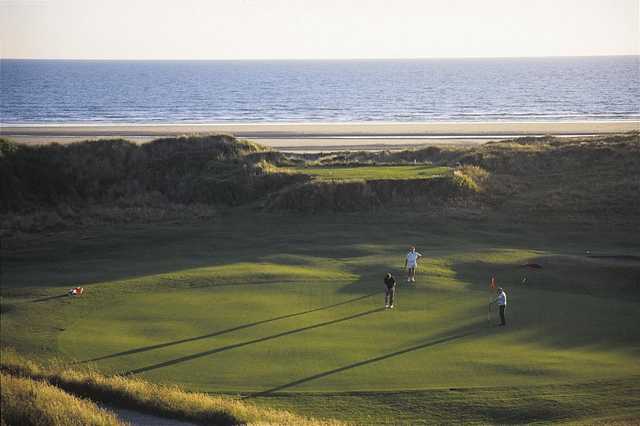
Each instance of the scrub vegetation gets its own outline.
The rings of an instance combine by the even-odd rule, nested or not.
[[[468,216],[504,215],[524,221],[549,222],[566,221],[592,223],[603,221],[627,225],[640,215],[640,199],[636,195],[640,190],[640,137],[636,132],[606,137],[560,139],[549,137],[519,139],[489,143],[474,148],[434,147],[396,152],[354,152],[335,154],[285,154],[227,136],[194,136],[162,139],[140,145],[122,140],[105,140],[63,145],[26,146],[0,140],[0,229],[3,234],[18,232],[36,232],[110,223],[143,223],[197,220],[213,220],[227,209],[242,206],[259,210],[300,211],[313,213],[359,211],[363,209],[392,209],[398,206],[419,208],[428,213],[466,210]]]
[[[42,381],[23,377],[0,373],[0,389],[1,401],[0,419],[2,425],[19,425],[23,426],[50,425],[75,425],[79,426],[90,425],[101,426],[124,425],[114,415],[91,402],[71,395],[54,386]]]

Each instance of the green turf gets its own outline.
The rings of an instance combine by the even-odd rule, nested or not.
[[[378,166],[346,167],[301,167],[290,169],[296,172],[309,175],[321,180],[371,180],[424,179],[447,174],[452,170],[448,167],[439,167],[419,165],[413,166]]]
[[[621,424],[636,424],[640,414],[640,391],[636,378],[568,384],[556,384],[532,386],[470,387],[382,392],[359,392],[312,394],[289,393],[253,398],[255,402],[268,406],[301,411],[307,415],[325,414],[362,424],[459,424],[476,423],[487,424],[552,423],[574,422],[579,425],[616,423]]]
[[[391,216],[272,217],[243,214],[222,217],[213,224],[146,226],[44,236],[29,242],[8,241],[3,266],[2,309],[2,342],[39,357],[56,356],[93,363],[106,372],[130,373],[160,382],[180,384],[191,390],[247,394],[260,403],[286,407],[317,416],[332,416],[360,422],[401,423],[470,421],[500,423],[637,415],[638,386],[634,380],[640,378],[639,288],[640,264],[636,259],[586,258],[585,252],[639,256],[640,248],[630,233],[585,233],[580,229],[547,229],[495,223],[435,222],[406,214]],[[408,244],[415,244],[424,255],[415,288],[401,281],[396,310],[383,310],[382,277],[387,270],[402,276],[403,255]],[[494,273],[509,294],[508,327],[499,329],[495,315],[487,323],[488,279]],[[67,288],[82,284],[87,292],[80,299],[61,296]],[[534,261],[543,264],[543,270],[528,270],[518,265]],[[523,275],[528,276],[528,285],[519,284]]]

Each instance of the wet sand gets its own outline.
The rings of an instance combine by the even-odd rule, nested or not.
[[[482,143],[486,141],[516,137],[550,135],[566,137],[620,133],[640,129],[640,121],[600,121],[594,122],[583,121],[579,122],[435,122],[413,123],[252,123],[230,124],[183,124],[161,125],[150,124],[122,125],[65,125],[1,126],[0,135],[21,143],[38,144],[55,142],[68,143],[90,139],[119,137],[142,143],[161,137],[196,134],[230,134],[240,138],[250,139],[273,148],[288,151],[344,150],[363,149],[367,150],[394,149],[427,145],[466,145]]]

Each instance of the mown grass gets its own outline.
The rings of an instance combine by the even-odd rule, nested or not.
[[[64,425],[77,426],[91,425],[98,426],[113,426],[124,425],[115,415],[99,407],[90,401],[73,396],[52,385],[42,381],[0,373],[0,416],[1,424],[9,426],[15,425],[26,426]]]
[[[412,179],[423,179],[450,174],[452,170],[448,167],[437,167],[425,165],[410,166],[406,165],[388,166],[383,165],[379,166],[338,167],[333,166],[317,167],[299,167],[288,169],[294,172],[309,175],[321,180],[389,180]]]
[[[414,424],[425,418],[456,423],[459,410],[448,410],[444,393],[439,404],[400,402],[396,412],[365,408],[385,402],[385,392],[426,391],[436,388],[487,388],[485,408],[466,412],[465,421],[505,423],[516,417],[501,416],[505,386],[535,392],[540,387],[601,382],[611,383],[606,395],[628,408],[630,391],[624,380],[640,375],[637,296],[635,281],[640,266],[629,260],[623,269],[617,259],[590,259],[584,253],[639,255],[640,247],[628,232],[526,226],[515,223],[486,223],[436,219],[405,211],[375,215],[286,216],[237,213],[206,224],[122,228],[45,236],[27,241],[9,240],[3,266],[1,342],[42,359],[55,355],[95,366],[102,374],[125,373],[155,383],[176,384],[193,391],[240,394],[306,413],[370,424],[373,415],[380,423],[392,423],[395,417]],[[401,284],[395,311],[382,310],[381,278],[387,270],[402,275],[403,254],[410,243],[424,254],[415,288]],[[551,412],[545,402],[533,399],[516,410],[521,422],[543,419],[578,419],[589,398],[577,387],[573,400],[558,400]],[[509,328],[499,329],[487,324],[488,278],[494,273],[510,295]],[[59,297],[66,288],[82,284],[87,292],[80,298]],[[590,417],[629,412],[597,404]],[[360,405],[342,393],[346,391],[372,393]],[[545,269],[533,272],[519,266],[530,261],[540,262]],[[529,286],[519,284],[523,273],[529,274]],[[615,284],[615,292],[592,290]],[[417,392],[415,398],[429,398]]]
[[[157,415],[216,425],[338,425],[342,422],[327,420],[317,420],[296,415],[286,410],[261,407],[237,398],[182,391],[178,386],[165,386],[151,383],[138,378],[104,375],[90,368],[59,363],[46,366],[20,356],[10,350],[3,350],[0,364],[3,382],[2,392],[3,416],[5,418],[5,403],[8,408],[7,424],[25,424],[38,417],[38,409],[52,421],[45,423],[36,421],[32,424],[119,424],[114,417],[91,403],[66,394],[61,389],[69,393],[93,400],[152,413]],[[65,421],[73,416],[74,411],[78,411],[75,421]]]
[[[600,424],[636,424],[640,418],[640,387],[636,382],[640,377],[608,381],[518,387],[508,386],[489,388],[473,387],[446,388],[426,390],[413,390],[398,392],[359,392],[323,394],[293,393],[258,398],[254,400],[260,404],[287,409],[294,408],[310,416],[320,413],[364,424],[481,424],[564,423],[568,421],[583,425]],[[420,417],[415,416],[416,411],[420,413]],[[610,414],[602,416],[605,411]]]

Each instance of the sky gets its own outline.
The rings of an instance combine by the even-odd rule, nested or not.
[[[0,58],[79,59],[304,59],[478,57],[566,56],[640,54],[640,0],[298,0],[0,0]]]

